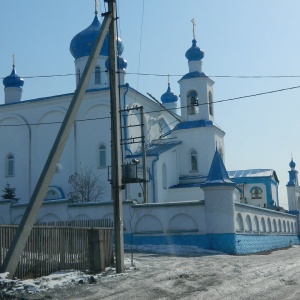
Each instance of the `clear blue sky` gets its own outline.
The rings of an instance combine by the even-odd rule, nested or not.
[[[258,79],[218,78],[212,76],[225,75],[300,75],[300,33],[300,0],[253,0],[249,1],[235,0],[143,0],[119,0],[119,33],[124,43],[125,48],[123,56],[128,62],[127,73],[147,73],[181,75],[187,73],[188,67],[184,52],[191,46],[192,34],[191,18],[196,20],[196,37],[199,45],[205,52],[203,63],[203,71],[215,81],[214,94],[215,101],[241,96],[270,91],[300,85],[300,78],[266,78]],[[94,0],[62,0],[40,1],[36,0],[16,1],[2,0],[0,4],[0,78],[10,74],[12,62],[12,54],[16,54],[16,68],[20,76],[63,74],[74,73],[74,62],[69,50],[69,45],[73,36],[85,28],[92,22],[94,11]],[[291,152],[300,170],[300,141],[298,133],[300,105],[299,101],[300,89],[234,101],[215,104],[215,113],[216,121],[226,133],[225,140],[226,166],[228,170],[254,168],[275,168],[280,181],[280,201],[285,207],[286,189]],[[66,77],[25,79],[23,100],[71,92],[75,89],[75,77]],[[127,75],[127,82],[144,94],[148,92],[158,98],[167,90],[167,77]],[[172,90],[178,95],[179,89],[177,82],[181,76],[170,76]],[[0,104],[4,101],[3,89],[0,93]],[[99,10],[104,10],[103,0],[100,0]],[[144,2],[144,16],[142,20],[143,4]]]

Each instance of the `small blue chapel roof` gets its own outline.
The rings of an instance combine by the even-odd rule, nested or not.
[[[13,67],[11,74],[3,79],[3,83],[5,87],[5,88],[10,87],[22,87],[24,84],[24,80],[17,75],[14,64]]]
[[[249,169],[245,170],[240,170],[228,171],[228,173],[229,177],[234,179],[237,178],[242,178],[265,177],[270,177],[274,176],[275,179],[278,183],[279,181],[276,172],[272,169]]]
[[[172,90],[171,91],[170,83],[168,83],[168,87],[166,92],[161,96],[161,102],[164,103],[173,103],[178,101],[178,99],[177,95],[174,94]]]
[[[228,185],[235,186],[236,184],[230,180],[226,169],[220,154],[218,150],[216,149],[212,162],[208,176],[206,182],[201,186],[209,186]]]

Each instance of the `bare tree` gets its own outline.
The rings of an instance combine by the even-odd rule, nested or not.
[[[106,187],[105,183],[101,178],[101,177],[95,174],[92,167],[80,168],[79,172],[75,172],[74,174],[69,177],[69,182],[72,187],[72,191],[68,194],[70,201],[75,202],[95,202],[99,201],[101,197],[103,197],[106,191]]]

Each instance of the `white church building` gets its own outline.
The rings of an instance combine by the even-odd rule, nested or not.
[[[188,64],[187,72],[178,82],[180,89],[180,108],[176,106],[179,98],[172,92],[169,84],[159,103],[133,89],[126,80],[127,61],[121,57],[124,48],[122,40],[117,39],[118,65],[120,76],[120,90],[122,133],[122,160],[125,170],[132,167],[140,180],[130,182],[126,176],[130,173],[124,171],[124,183],[123,198],[125,243],[129,244],[132,237],[135,246],[147,244],[172,244],[191,245],[233,254],[251,253],[299,244],[299,232],[298,215],[300,208],[300,190],[294,161],[290,163],[290,177],[287,185],[289,206],[288,212],[281,208],[278,197],[278,177],[273,169],[226,170],[224,131],[218,124],[214,111],[214,82],[202,70],[203,53],[194,38],[185,55]],[[113,209],[111,197],[110,172],[110,94],[107,68],[108,52],[108,37],[100,52],[83,101],[36,222],[47,222],[77,220],[112,219]],[[23,215],[72,98],[72,93],[22,101],[24,80],[17,75],[14,64],[11,74],[3,80],[5,96],[4,104],[0,106],[0,133],[2,141],[0,151],[0,186],[3,190],[7,185],[15,190],[15,199],[0,199],[0,224],[19,224]],[[75,60],[76,86],[84,69],[101,25],[97,13],[90,26],[73,37],[70,46],[70,51]],[[102,193],[95,201],[89,202],[74,201],[70,196],[73,188],[69,181],[70,176],[88,168],[102,181]],[[175,114],[180,109],[180,115]]]

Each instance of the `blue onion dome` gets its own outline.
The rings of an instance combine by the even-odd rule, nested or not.
[[[296,164],[293,160],[293,158],[289,164],[290,168],[293,169],[295,168]]]
[[[127,66],[127,61],[123,58],[120,56],[118,56],[117,59],[117,64],[118,64],[117,66],[118,70],[126,70]],[[106,69],[109,69],[109,60],[108,58],[105,62],[105,65]]]
[[[204,53],[197,45],[196,46],[197,42],[194,38],[192,41],[192,47],[187,50],[185,54],[185,55],[189,62],[190,61],[199,61],[204,58]]]
[[[70,51],[74,58],[77,59],[85,56],[89,56],[93,48],[94,44],[99,32],[101,24],[96,13],[93,21],[90,26],[85,29],[76,35],[75,35],[70,44]],[[103,45],[100,51],[100,55],[104,56],[108,56],[108,47],[109,41],[108,34],[105,38]],[[124,49],[123,43],[119,37],[118,39],[117,46],[118,50],[118,54],[121,55]]]
[[[5,87],[5,88],[10,87],[22,87],[24,84],[24,80],[17,75],[16,72],[14,64],[13,67],[11,74],[3,79],[3,83]]]
[[[164,103],[173,103],[178,101],[178,97],[173,93],[170,87],[170,83],[168,83],[168,88],[166,92],[161,96],[161,102]]]

